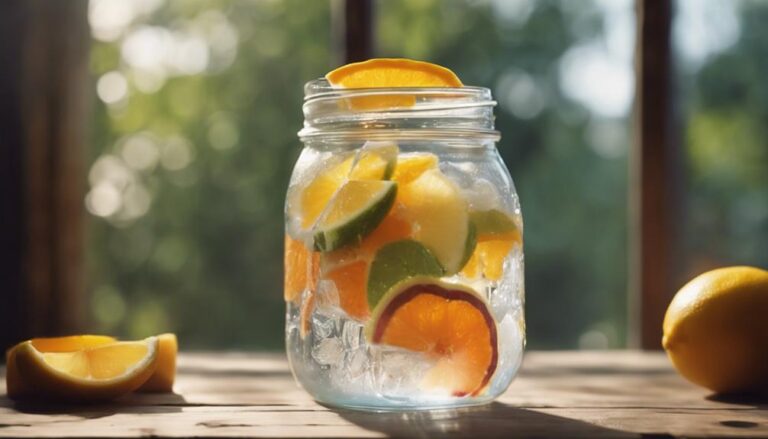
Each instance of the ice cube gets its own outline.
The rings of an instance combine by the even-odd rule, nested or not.
[[[364,376],[367,372],[369,361],[366,348],[356,349],[347,353],[345,360],[346,371],[350,379],[354,381],[365,378]]]
[[[496,283],[495,288],[489,288],[490,293],[489,302],[494,316],[497,320],[500,319],[514,309],[521,309],[523,305],[524,283],[523,258],[521,249],[519,247],[512,250],[504,262],[502,278]]]
[[[311,325],[312,333],[316,340],[317,341],[330,337],[334,333],[335,327],[335,323],[333,317],[319,312],[313,312],[311,320]]]
[[[501,202],[498,191],[494,185],[489,181],[485,179],[476,179],[470,190],[465,195],[469,201],[470,208],[474,210],[482,211],[501,208]]]
[[[361,343],[361,338],[363,335],[363,326],[356,321],[346,320],[343,325],[341,336],[342,341],[345,349],[350,350],[355,350],[359,348]]]
[[[337,338],[325,338],[316,343],[312,351],[312,356],[316,362],[322,365],[331,365],[339,363],[342,360],[344,353],[343,347],[341,341]]]
[[[316,298],[316,306],[318,310],[327,314],[336,314],[339,309],[339,298],[338,291],[333,281],[327,280],[322,280],[317,283]]]
[[[378,346],[373,359],[377,363],[375,381],[379,393],[386,396],[400,396],[419,392],[419,386],[425,374],[433,365],[423,354],[386,346]]]
[[[501,322],[498,326],[499,344],[499,364],[497,368],[498,373],[493,380],[492,387],[497,386],[506,387],[507,384],[516,373],[522,362],[524,343],[524,324],[522,319],[522,315],[515,313],[509,313]]]

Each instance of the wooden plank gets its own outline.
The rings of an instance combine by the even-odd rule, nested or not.
[[[0,12],[0,27],[3,31],[0,55],[4,60],[0,85],[3,94],[1,115],[10,117],[2,122],[3,138],[3,167],[11,168],[11,172],[3,177],[6,187],[4,194],[3,226],[0,230],[3,244],[0,248],[0,261],[3,266],[4,298],[0,313],[0,349],[17,339],[41,335],[52,335],[79,331],[83,317],[83,265],[84,227],[83,190],[86,104],[87,100],[89,42],[86,0],[51,2],[43,0],[12,0],[3,3]]]
[[[230,354],[185,354],[180,357],[176,395],[133,395],[112,404],[84,406],[48,406],[17,404],[0,397],[0,437],[136,437],[143,436],[172,437],[376,437],[389,436],[412,437],[582,437],[609,438],[642,437],[768,437],[768,401],[717,401],[706,392],[683,381],[671,368],[668,361],[661,353],[623,352],[535,352],[527,355],[520,376],[497,402],[486,406],[468,409],[397,413],[368,413],[330,409],[319,405],[293,383],[285,358],[280,355]]]
[[[680,210],[679,189],[682,171],[673,123],[672,59],[671,46],[672,2],[661,0],[638,0],[636,17],[636,61],[635,134],[630,162],[630,218],[631,224],[630,317],[632,344],[647,349],[661,349],[662,323],[666,308],[677,285],[675,277],[679,270],[679,232],[677,228]]]

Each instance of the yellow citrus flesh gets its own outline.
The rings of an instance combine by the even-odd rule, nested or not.
[[[436,256],[448,275],[458,272],[463,261],[469,229],[468,205],[456,185],[435,168],[424,172],[416,179],[398,190],[397,203],[403,205],[403,216],[414,225],[414,239],[424,245]]]
[[[461,274],[469,278],[478,278],[481,274],[487,279],[497,281],[502,278],[504,261],[513,248],[521,243],[521,237],[519,231],[514,231],[508,233],[493,235],[481,235],[477,237],[477,244],[469,260],[461,270]]]
[[[343,184],[347,178],[352,168],[354,161],[354,157],[349,157],[341,163],[324,172],[320,173],[301,193],[301,204],[302,226],[305,230],[313,225],[335,193]]]
[[[396,165],[392,179],[402,185],[412,182],[427,170],[437,168],[438,161],[438,157],[432,154],[426,153],[424,154],[412,155],[399,158]]]
[[[439,388],[447,390],[457,396],[476,395],[482,392],[488,384],[495,371],[498,359],[497,334],[494,320],[482,299],[476,294],[458,286],[442,283],[426,278],[415,278],[393,288],[394,292],[381,301],[368,333],[373,343],[385,344],[423,353],[435,359],[436,363],[428,372],[422,384],[428,388]]]
[[[176,360],[178,349],[178,344],[176,335],[171,333],[157,335],[158,342],[157,363],[155,371],[150,377],[138,390],[142,392],[172,392],[176,373]]]
[[[345,65],[327,74],[326,78],[332,86],[342,88],[378,88],[427,87],[461,87],[462,83],[452,71],[444,67],[430,63],[406,59],[372,59],[367,61]],[[357,110],[376,109],[391,107],[408,107],[414,105],[416,101],[415,94],[385,94],[372,96],[360,96],[347,99],[348,105]]]
[[[76,335],[70,336],[47,338],[36,338],[29,341],[34,348],[42,352],[70,352],[117,342],[115,338],[109,336],[97,335]],[[6,375],[7,393],[9,398],[16,399],[32,396],[32,389],[26,384],[17,370],[15,356],[15,351],[19,344],[6,351]]]
[[[662,343],[669,357],[681,375],[692,382],[718,393],[749,392],[768,392],[768,318],[768,271],[750,267],[729,267],[709,271],[695,278],[678,291],[668,308],[663,325],[664,334]]]
[[[415,87],[461,87],[462,83],[452,71],[444,67],[431,63],[406,59],[394,59],[380,58],[345,65],[334,70],[327,74],[326,78],[331,85],[347,88]]]
[[[315,223],[335,194],[344,184],[348,179],[363,180],[379,180],[387,178],[393,164],[390,157],[391,153],[390,148],[382,147],[380,151],[368,149],[363,149],[356,155],[352,156],[322,172],[302,191],[300,198],[302,221],[301,219],[302,228],[308,229]],[[394,156],[397,152],[397,145],[389,144],[395,149]]]
[[[31,341],[22,343],[15,348],[15,362],[21,377],[30,388],[35,397],[53,398],[74,401],[83,401],[104,400],[116,398],[135,390],[147,381],[154,372],[157,365],[158,341],[156,337],[151,337],[141,341],[129,342],[118,342],[92,347],[70,352],[42,352],[36,349]]]

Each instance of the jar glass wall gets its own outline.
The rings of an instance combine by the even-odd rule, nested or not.
[[[307,83],[304,107],[305,126],[300,134],[305,146],[296,164],[286,198],[285,281],[287,353],[296,379],[316,400],[331,405],[364,409],[422,409],[483,404],[504,392],[520,367],[525,341],[522,224],[519,202],[512,180],[495,147],[499,134],[493,130],[493,101],[487,89],[468,87],[449,89],[372,89],[332,90],[323,79]]]

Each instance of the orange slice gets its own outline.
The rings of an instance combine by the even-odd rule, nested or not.
[[[128,342],[116,342],[65,352],[42,352],[36,348],[32,341],[22,342],[14,348],[15,365],[21,378],[30,389],[33,396],[48,399],[54,398],[70,401],[89,401],[113,399],[135,390],[147,381],[156,369],[157,363],[158,341],[156,337],[150,337],[144,340]]]
[[[112,343],[116,342],[115,338],[109,336],[97,335],[78,335],[71,336],[48,338],[36,338],[29,341],[34,348],[42,352],[71,352]],[[16,345],[6,352],[6,384],[8,397],[12,399],[19,399],[32,396],[32,389],[25,383],[16,366],[16,348],[20,345]]]
[[[344,65],[327,74],[326,78],[332,86],[342,88],[390,88],[413,87],[461,87],[462,83],[452,71],[444,67],[431,63],[406,59],[388,59],[382,58]],[[357,109],[373,109],[391,107],[406,107],[414,105],[416,100],[414,94],[392,94],[353,97],[347,100],[351,107]]]
[[[352,317],[361,320],[366,319],[370,314],[366,288],[368,281],[368,275],[370,264],[379,249],[385,245],[409,237],[412,233],[412,225],[403,219],[391,210],[384,219],[374,231],[363,239],[359,245],[344,248],[321,255],[321,266],[324,273],[323,278],[333,281],[338,291],[340,307]]]
[[[339,306],[352,317],[357,319],[362,320],[368,317],[370,313],[367,299],[366,290],[369,264],[365,261],[358,261],[338,267],[328,273],[326,277],[334,282],[339,296]]]
[[[410,279],[395,286],[377,306],[370,324],[366,329],[368,338],[374,343],[390,345],[426,354],[437,362],[428,372],[422,383],[423,387],[444,389],[456,396],[476,396],[483,392],[488,385],[496,369],[498,360],[498,344],[496,324],[484,300],[469,287],[441,282],[427,276]]]
[[[302,242],[294,239],[285,234],[284,280],[284,299],[288,302],[293,302],[297,300],[305,289],[314,289],[319,271],[319,256],[317,252],[310,252]]]
[[[459,78],[450,69],[431,63],[407,59],[391,58],[380,58],[345,65],[326,74],[326,78],[332,86],[348,88],[416,87],[459,87],[463,85]]]
[[[496,281],[502,278],[504,260],[516,245],[521,243],[521,235],[516,229],[515,231],[502,234],[492,235],[481,235],[477,237],[477,244],[472,255],[461,271],[462,275],[469,278],[478,278],[481,274],[487,279]]]

